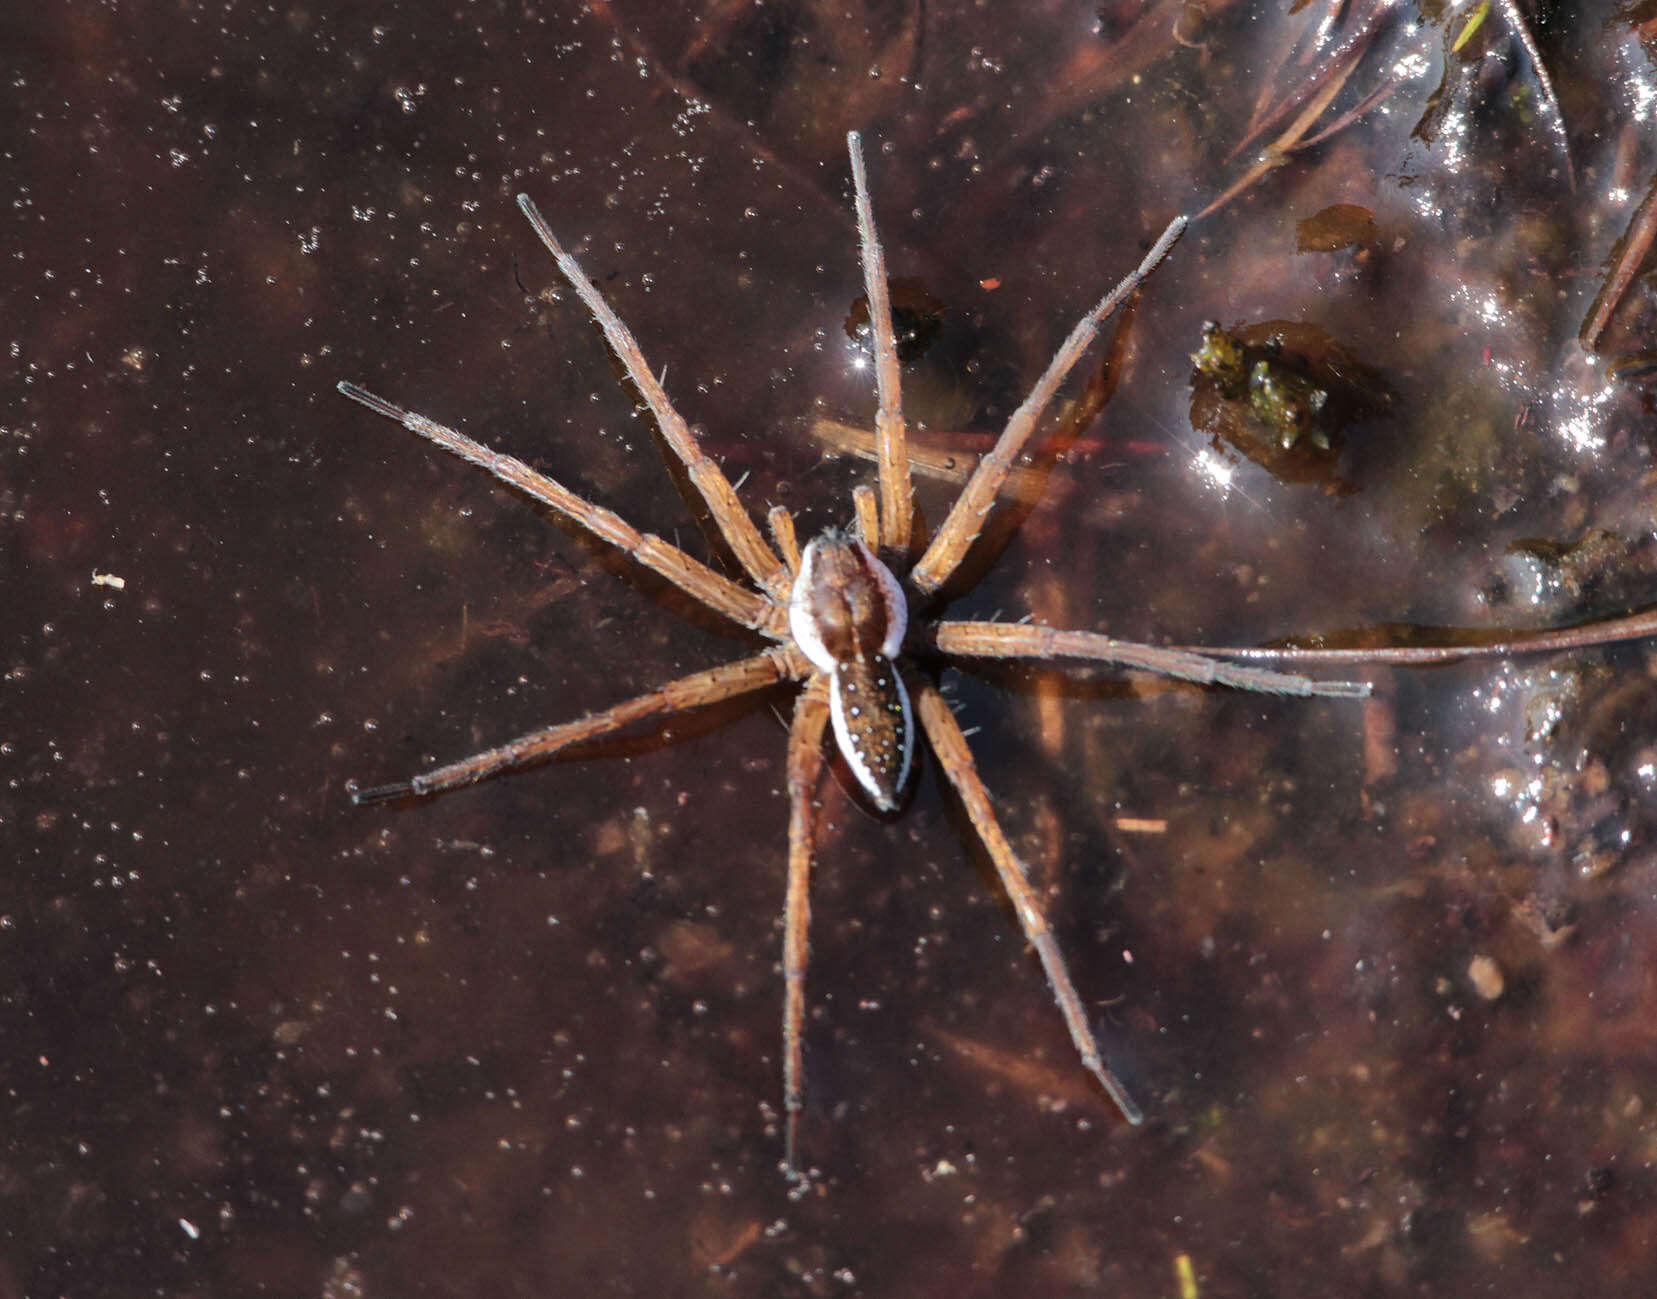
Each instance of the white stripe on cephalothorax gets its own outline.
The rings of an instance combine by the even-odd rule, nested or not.
[[[832,672],[836,662],[835,656],[824,643],[816,620],[811,613],[810,604],[815,584],[818,580],[818,559],[821,549],[820,538],[814,538],[804,550],[800,569],[794,581],[789,606],[790,631],[799,649],[815,667],[825,672]]]
[[[895,660],[901,649],[907,630],[907,601],[895,576],[887,566],[876,557],[862,541],[853,542],[862,554],[882,593],[887,613],[887,631],[879,652],[888,659]]]

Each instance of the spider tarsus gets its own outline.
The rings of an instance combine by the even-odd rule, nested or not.
[[[790,1110],[787,1115],[785,1125],[785,1150],[781,1167],[785,1178],[792,1183],[801,1183],[804,1177],[797,1160],[797,1130],[798,1110]]]
[[[1122,1083],[1107,1069],[1101,1066],[1096,1067],[1089,1062],[1087,1066],[1104,1088],[1112,1101],[1128,1124],[1135,1127],[1142,1126],[1144,1122],[1144,1112],[1128,1093]]]
[[[1369,698],[1373,692],[1372,683],[1365,681],[1316,681],[1313,693],[1319,697],[1361,699]]]
[[[521,193],[516,196],[516,201],[522,213],[529,221],[539,237],[555,257],[567,256],[534,202],[527,193]]]
[[[1292,673],[1282,673],[1238,665],[1223,659],[1209,659],[1216,666],[1211,680],[1202,684],[1215,684],[1234,689],[1287,695],[1304,698],[1363,699],[1371,696],[1373,688],[1369,681],[1338,680],[1326,681]],[[1148,665],[1148,670],[1159,671],[1154,665]]]
[[[415,796],[417,792],[412,782],[404,781],[365,788],[358,787],[354,781],[347,784],[347,791],[354,805],[361,806],[387,802]]]
[[[341,379],[335,387],[343,395],[382,415],[399,422],[404,422],[408,416],[407,411],[391,402],[372,393],[352,382]]]

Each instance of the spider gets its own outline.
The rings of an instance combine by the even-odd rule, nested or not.
[[[884,254],[876,232],[859,135],[852,131],[848,144],[875,362],[879,493],[865,483],[853,491],[854,526],[826,530],[801,549],[791,514],[780,505],[769,509],[769,545],[721,469],[706,456],[646,362],[633,336],[553,233],[527,194],[517,204],[618,355],[750,583],[742,585],[517,460],[344,380],[339,392],[490,473],[630,555],[710,610],[772,643],[763,652],[684,677],[613,707],[543,729],[395,783],[349,790],[357,804],[433,795],[536,762],[648,718],[718,703],[784,682],[800,683],[787,742],[788,851],[783,953],[784,1173],[797,1177],[798,1127],[804,1103],[803,1024],[815,803],[827,730],[867,802],[886,814],[899,810],[911,781],[918,728],[994,864],[1026,939],[1037,954],[1080,1060],[1131,1125],[1143,1122],[1143,1112],[1105,1061],[1038,899],[997,820],[963,733],[939,688],[910,662],[911,653],[979,659],[1071,660],[1120,666],[1202,683],[1301,696],[1363,698],[1367,682],[1325,681],[1227,662],[1204,655],[1032,624],[938,619],[941,592],[976,540],[1004,481],[1059,386],[1108,318],[1167,255],[1187,226],[1184,216],[1173,219],[1140,264],[1075,326],[924,547],[916,523]]]

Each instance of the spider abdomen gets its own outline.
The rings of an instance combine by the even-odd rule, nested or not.
[[[880,653],[841,661],[831,673],[831,718],[838,747],[860,784],[881,811],[895,811],[913,760],[913,723],[907,690],[893,661]]]
[[[838,747],[862,787],[881,811],[895,810],[913,758],[913,726],[908,695],[894,662],[907,629],[907,607],[901,589],[889,569],[856,537],[832,529],[815,538],[804,550],[789,605],[790,629],[801,652],[831,680],[831,717]]]

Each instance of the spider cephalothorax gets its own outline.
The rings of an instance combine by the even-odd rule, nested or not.
[[[881,811],[895,811],[911,770],[914,744],[914,722],[910,698],[896,663],[908,625],[907,603],[897,580],[861,539],[834,528],[820,535],[805,547],[789,599],[790,629],[798,648],[829,681],[832,727],[839,751],[862,788]]]
[[[847,765],[876,808],[896,811],[912,767],[916,731],[922,732],[989,854],[1026,938],[1036,950],[1081,1060],[1132,1124],[1143,1114],[1106,1064],[1043,911],[995,816],[961,729],[935,683],[916,673],[906,681],[901,648],[919,635],[928,653],[972,659],[1061,659],[1122,665],[1190,680],[1287,694],[1356,697],[1369,692],[1364,683],[1326,682],[1225,662],[1208,656],[1031,624],[942,620],[911,629],[906,593],[927,602],[950,580],[981,530],[1001,486],[1054,394],[1108,317],[1166,255],[1185,227],[1184,217],[1173,220],[1136,270],[1079,321],[914,562],[911,482],[883,252],[876,236],[858,136],[848,136],[876,364],[879,497],[867,486],[854,491],[855,531],[828,530],[800,550],[790,513],[778,506],[767,514],[774,547],[767,543],[721,470],[705,456],[644,359],[634,338],[555,237],[527,195],[518,204],[622,361],[751,585],[740,584],[518,461],[345,381],[340,392],[491,473],[621,549],[711,610],[773,642],[760,654],[693,674],[622,704],[535,732],[396,784],[352,792],[357,803],[437,793],[553,756],[568,747],[668,712],[709,705],[786,681],[800,682],[788,743],[789,849],[784,928],[784,1097],[787,1116],[785,1167],[794,1171],[797,1121],[804,1104],[802,1032],[815,797],[826,730],[831,729]],[[905,568],[901,584],[881,556]]]

